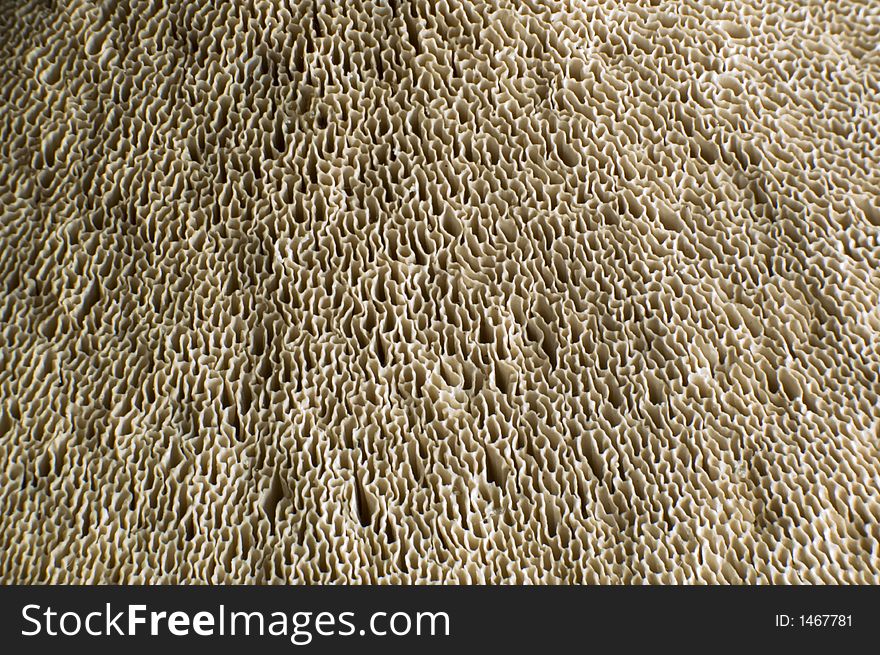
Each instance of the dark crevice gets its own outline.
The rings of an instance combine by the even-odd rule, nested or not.
[[[358,519],[361,526],[366,528],[371,525],[372,514],[366,494],[366,493],[359,478],[355,475],[355,491]]]

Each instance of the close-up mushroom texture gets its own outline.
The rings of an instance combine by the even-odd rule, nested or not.
[[[0,0],[0,583],[528,583],[880,583],[880,1],[566,0]]]

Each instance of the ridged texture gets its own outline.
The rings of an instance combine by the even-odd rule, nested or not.
[[[880,582],[880,409],[880,5],[876,2],[665,2],[393,0],[374,2],[0,0],[0,317],[0,580],[7,582],[534,582]]]

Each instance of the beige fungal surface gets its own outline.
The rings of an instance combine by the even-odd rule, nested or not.
[[[354,0],[0,0],[0,582],[679,583],[880,582],[880,307],[880,4],[876,1]]]

